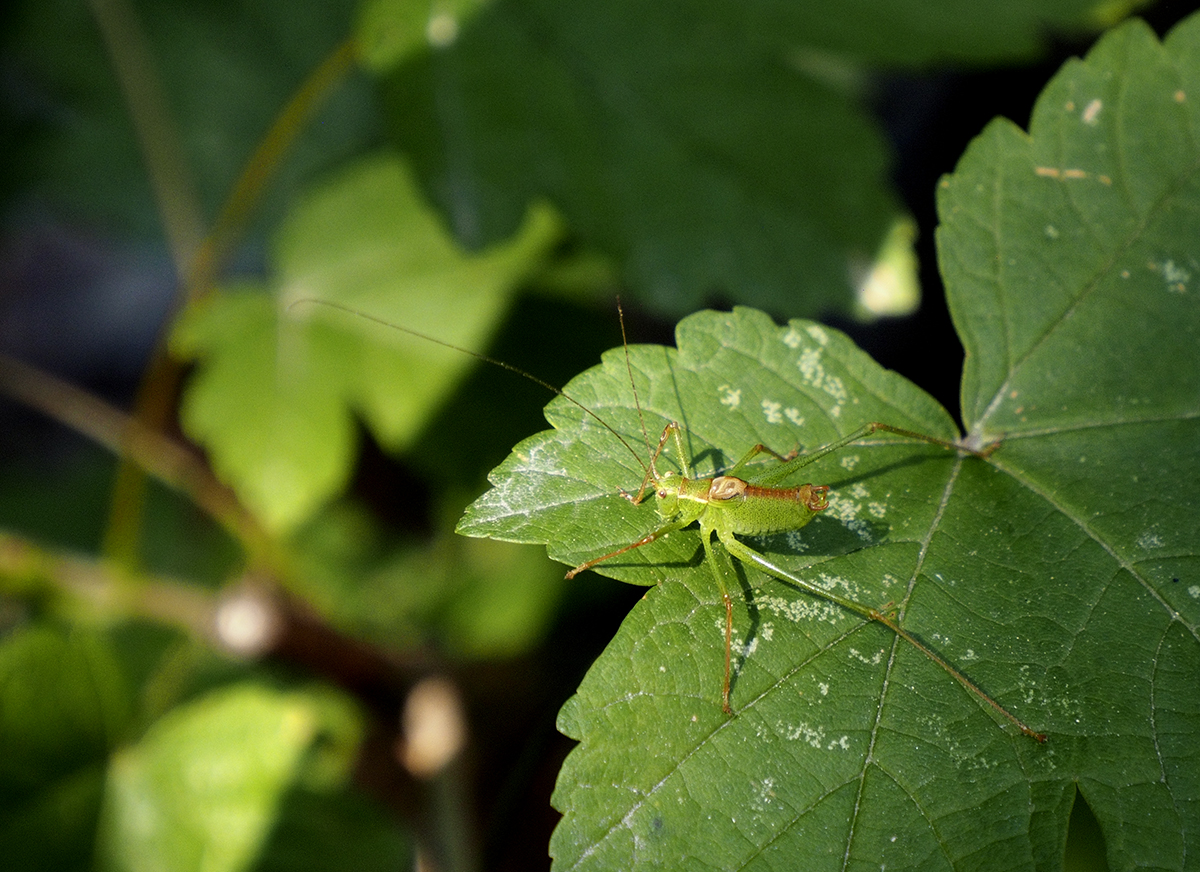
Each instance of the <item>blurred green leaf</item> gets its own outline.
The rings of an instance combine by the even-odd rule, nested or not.
[[[104,761],[128,721],[131,707],[129,691],[114,654],[102,638],[80,629],[69,634],[35,624],[6,637],[0,644],[0,854],[9,868],[49,870],[76,867],[90,860],[104,779]]]
[[[259,860],[254,865],[255,872],[342,872],[393,872],[414,866],[410,844],[383,808],[367,801],[359,794],[347,790],[333,794],[295,788],[284,797],[277,822]]]
[[[994,64],[1032,56],[1041,51],[1053,34],[1076,34],[1112,26],[1138,7],[1147,5],[1146,0],[1056,0],[1014,3],[1009,0],[983,0],[966,4],[952,0],[891,0],[887,2],[852,0],[835,4],[781,3],[762,0],[745,5],[748,28],[768,44],[791,45],[801,55],[808,52],[834,58],[844,55],[877,67],[922,66],[949,61],[973,65]]]
[[[314,4],[301,16],[288,4],[260,4],[252,14],[231,15],[228,5],[219,2],[137,3],[134,12],[147,40],[150,57],[176,125],[204,215],[215,216],[248,159],[278,113],[313,69],[350,35],[354,3],[347,0]],[[3,33],[5,53],[22,98],[11,107],[15,130],[12,174],[25,183],[20,193],[51,204],[71,220],[89,220],[147,237],[161,234],[159,219],[126,106],[88,5],[66,0],[21,3],[6,20],[14,25]],[[278,167],[258,217],[265,228],[272,225],[307,178],[360,150],[376,136],[376,107],[365,82],[349,80],[330,97]]]
[[[487,4],[485,0],[364,0],[359,5],[356,37],[365,65],[379,73],[388,70],[412,54],[420,52],[431,43],[438,44],[453,40],[464,19]]]
[[[81,629],[68,635],[36,624],[5,639],[0,649],[0,746],[6,750],[0,757],[0,775],[9,797],[104,757],[130,715],[130,698],[117,662],[104,640]]]
[[[646,302],[664,311],[687,311],[713,292],[789,311],[847,305],[849,298],[849,253],[869,261],[897,210],[885,178],[886,154],[879,132],[846,97],[729,37],[741,29],[738,7],[690,3],[625,8],[619,3],[576,5],[499,2],[466,21],[455,41],[399,68],[389,80],[397,139],[412,154],[427,191],[445,212],[457,237],[474,246],[512,234],[528,203],[548,196],[587,242],[621,260],[625,277]]]
[[[112,454],[95,445],[81,443],[66,461],[49,467],[27,464],[0,469],[0,529],[32,538],[42,545],[86,553],[98,550],[102,541],[104,520],[110,505],[115,462]],[[223,531],[182,494],[152,480],[146,489],[147,509],[144,520],[144,566],[157,573],[185,576],[196,582],[226,578],[230,570],[242,557]],[[0,592],[13,592],[4,579],[0,579]]]
[[[756,2],[736,4],[689,0],[649,4],[602,0],[584,5],[528,0],[500,0],[459,22],[424,54],[411,57],[388,78],[394,135],[417,163],[426,190],[445,212],[457,237],[472,246],[512,234],[530,201],[551,198],[583,240],[620,260],[625,278],[648,305],[676,315],[696,308],[715,296],[802,315],[850,308],[851,292],[880,250],[899,213],[887,176],[887,151],[883,138],[860,104],[869,65],[890,66],[953,59],[978,63],[1033,54],[1049,29],[1083,30],[1098,25],[1099,9],[1092,0],[1032,4],[929,2],[918,0],[832,4]],[[1107,6],[1105,16],[1118,16],[1129,4]]]
[[[1002,121],[989,127],[942,186],[939,244],[955,319],[969,352],[963,392],[968,445],[1000,447],[984,458],[886,436],[873,437],[806,468],[804,479],[831,485],[830,508],[800,533],[758,538],[753,545],[809,582],[873,607],[895,604],[902,623],[1050,740],[1043,746],[1017,733],[918,651],[885,629],[736,563],[734,718],[720,713],[723,613],[695,531],[683,531],[597,566],[597,571],[638,584],[655,584],[560,714],[560,729],[581,742],[561,772],[554,805],[566,812],[551,848],[563,868],[844,868],[847,861],[891,869],[1059,868],[1076,788],[1096,813],[1115,868],[1185,868],[1200,830],[1200,486],[1200,367],[1195,366],[1200,310],[1194,303],[1200,154],[1200,17],[1193,17],[1160,46],[1144,24],[1132,24],[1107,35],[1084,61],[1066,65],[1040,99],[1028,137]],[[872,362],[838,332],[797,320],[780,328],[759,312],[740,310],[687,317],[677,328],[677,349],[635,346],[628,351],[650,437],[673,419],[685,426],[685,449],[701,475],[727,468],[757,441],[781,450],[820,445],[875,419],[949,439],[954,423],[930,397]],[[619,494],[638,487],[642,439],[623,357],[616,351],[566,388],[638,447],[632,454],[574,406],[557,400],[546,409],[554,429],[521,442],[459,526],[467,534],[547,544],[551,556],[571,565],[635,541],[660,524],[651,505],[633,506]]]
[[[223,688],[179,707],[155,723],[138,744],[120,752],[111,763],[100,840],[104,867],[116,870],[206,870],[228,872],[245,869],[258,853],[276,818],[282,797],[301,774],[304,756],[323,728],[322,702],[298,693],[282,693],[251,684]]]
[[[547,561],[541,549],[491,541],[469,540],[441,531],[426,541],[387,543],[377,522],[351,505],[340,504],[322,513],[296,535],[298,577],[292,589],[337,626],[357,637],[400,651],[429,645],[455,658],[509,657],[527,650],[541,639],[554,616],[565,584],[562,571]]]
[[[207,447],[214,467],[254,512],[275,530],[292,529],[345,484],[354,458],[353,414],[361,415],[381,443],[397,451],[414,439],[462,372],[473,363],[470,357],[355,315],[316,304],[313,299],[328,300],[404,327],[416,327],[463,347],[480,346],[503,311],[515,283],[538,262],[556,235],[556,223],[546,210],[534,210],[521,234],[506,244],[473,256],[460,253],[412,188],[403,165],[394,157],[381,155],[353,163],[302,202],[277,236],[275,299],[246,286],[231,288],[184,315],[173,334],[173,350],[200,363],[183,402],[183,422],[190,435]]]

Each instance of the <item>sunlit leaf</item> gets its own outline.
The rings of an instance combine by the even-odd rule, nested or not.
[[[281,693],[247,684],[224,689],[177,708],[156,723],[138,744],[115,756],[108,781],[101,841],[106,868],[131,872],[160,869],[235,872],[246,868],[263,844],[277,815],[284,793],[299,776],[303,755],[322,730],[321,707],[302,695]]]
[[[274,529],[291,529],[345,484],[354,456],[353,414],[361,415],[382,444],[398,450],[415,438],[461,373],[473,362],[470,357],[346,312],[319,305],[312,300],[327,300],[468,347],[481,345],[504,309],[515,283],[536,263],[555,236],[555,221],[546,211],[534,211],[521,235],[506,244],[472,256],[458,250],[412,187],[400,160],[380,155],[352,165],[304,201],[278,235],[274,297],[251,286],[232,287],[184,316],[174,333],[173,349],[200,363],[184,401],[183,418],[188,433],[207,447],[214,466],[256,513]]]
[[[1199,234],[1200,18],[1193,18],[1160,46],[1143,24],[1120,28],[1057,76],[1039,102],[1028,137],[1002,121],[988,127],[943,186],[939,243],[955,319],[969,352],[963,393],[968,445],[993,451],[975,457],[880,433],[806,468],[799,480],[831,485],[830,508],[800,532],[751,541],[803,580],[873,608],[895,607],[903,626],[955,664],[1000,704],[1049,737],[1044,746],[1021,734],[919,651],[885,628],[736,563],[733,717],[721,713],[723,610],[694,527],[600,564],[596,570],[637,584],[655,584],[560,714],[560,729],[581,742],[560,775],[554,804],[566,813],[551,846],[559,868],[759,868],[1018,869],[1061,865],[1070,808],[1078,788],[1100,821],[1113,867],[1185,868],[1200,846],[1200,556],[1200,381],[1194,242]],[[782,452],[821,445],[873,419],[947,438],[956,432],[947,414],[914,386],[875,365],[840,333],[803,321],[777,326],[758,311],[703,312],[679,323],[676,348],[632,347],[629,356],[651,443],[671,419],[685,427],[685,450],[700,475],[727,468],[757,441]],[[467,534],[547,543],[551,555],[570,566],[635,541],[660,524],[650,502],[634,507],[621,494],[637,490],[646,453],[624,360],[618,350],[567,388],[624,436],[633,452],[568,401],[548,406],[551,430],[520,443],[459,526]]]

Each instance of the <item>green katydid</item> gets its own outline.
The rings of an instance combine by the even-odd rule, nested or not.
[[[946,440],[879,422],[866,423],[850,434],[805,454],[782,455],[761,444],[754,445],[735,465],[712,477],[694,477],[682,436],[683,428],[674,421],[665,427],[653,452],[643,422],[641,428],[649,459],[648,465],[619,433],[592,410],[557,387],[517,367],[330,301],[310,300],[336,308],[469,355],[522,376],[573,403],[615,436],[646,472],[635,495],[622,491],[622,496],[637,506],[652,491],[662,524],[636,541],[576,566],[567,573],[568,578],[697,523],[706,561],[710,567],[725,605],[722,707],[727,714],[733,714],[730,702],[733,614],[733,604],[711,540],[714,532],[726,551],[744,564],[884,626],[928,657],[980,700],[1027,736],[1044,743],[1045,735],[1033,730],[927,645],[898,624],[886,605],[880,610],[821,588],[786,570],[737,538],[798,530],[827,508],[829,486],[809,484],[789,487],[777,486],[806,466],[865,437],[880,431],[938,446],[949,451],[966,451],[985,457],[988,451],[974,452]],[[673,443],[680,471],[658,472],[658,461]],[[762,453],[778,461],[776,466],[745,472]],[[631,369],[630,380],[639,417],[642,411]]]
[[[878,422],[868,423],[848,435],[804,455],[785,457],[758,443],[731,468],[713,478],[692,478],[678,423],[672,422],[665,428],[637,495],[626,497],[638,505],[652,488],[663,525],[630,544],[577,566],[567,573],[568,578],[633,549],[649,544],[670,533],[698,523],[707,562],[712,569],[725,606],[725,668],[721,702],[726,713],[733,714],[729,702],[732,642],[732,601],[711,544],[714,532],[729,553],[748,565],[885,626],[927,656],[972,693],[1030,737],[1044,743],[1046,735],[1034,731],[928,646],[902,628],[886,613],[822,589],[785,570],[738,539],[736,535],[759,535],[800,529],[827,507],[828,486],[807,484],[786,488],[773,486],[809,464],[875,432],[884,431],[958,451],[958,446],[933,437]],[[756,457],[765,452],[780,461],[779,465],[749,480],[737,476]],[[682,472],[657,473],[656,464],[669,440],[674,442]]]

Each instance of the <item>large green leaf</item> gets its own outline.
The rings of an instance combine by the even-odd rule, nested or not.
[[[115,756],[110,767],[99,849],[106,869],[135,871],[164,869],[234,872],[247,868],[267,839],[286,791],[304,774],[305,754],[328,725],[354,733],[353,716],[336,710],[340,704],[314,694],[284,693],[251,684],[225,687],[175,709],[154,724],[140,742]]]
[[[635,291],[664,311],[692,310],[714,291],[777,308],[803,306],[811,311],[849,303],[850,256],[869,263],[897,210],[887,186],[885,148],[880,133],[848,96],[729,35],[740,32],[741,11],[731,4],[555,4],[505,0],[474,14],[452,43],[402,67],[392,76],[396,134],[422,173],[425,188],[448,216],[457,237],[472,246],[510,234],[530,201],[549,196],[588,243],[617,258]],[[808,275],[801,303],[793,278]]]
[[[30,870],[80,868],[90,860],[104,782],[104,765],[110,749],[128,725],[132,707],[129,688],[114,651],[103,636],[82,630],[68,634],[48,626],[36,624],[5,636],[0,644],[0,852],[7,868]]]
[[[992,62],[1034,52],[1048,27],[1080,29],[1101,20],[1094,0],[1019,4],[902,1],[829,4],[684,0],[647,4],[616,0],[569,4],[530,0],[501,0],[455,23],[451,6],[439,4],[432,13],[443,34],[426,55],[412,57],[391,76],[396,137],[413,156],[429,194],[445,211],[457,237],[472,246],[512,233],[529,202],[548,196],[587,242],[617,258],[632,289],[655,307],[673,314],[693,310],[716,294],[778,311],[813,313],[847,306],[899,211],[887,179],[887,145],[859,101],[867,65],[912,64],[950,58]],[[1119,16],[1127,4],[1105,5],[1106,14]]]
[[[401,325],[418,325],[443,339],[465,347],[480,346],[504,310],[515,284],[538,262],[556,235],[555,221],[546,210],[534,210],[516,238],[475,255],[464,254],[450,240],[412,186],[405,165],[395,156],[377,155],[353,163],[301,201],[277,235],[273,297],[252,286],[232,287],[184,315],[172,336],[174,352],[200,362],[183,402],[183,422],[190,435],[205,445],[218,472],[271,528],[293,529],[346,482],[353,458],[353,413],[361,415],[381,443],[395,450],[409,445],[472,359],[467,356],[357,316],[310,302],[318,298]]]
[[[560,716],[560,729],[582,742],[564,766],[554,802],[565,814],[551,847],[560,868],[1058,868],[1077,788],[1097,813],[1114,867],[1194,868],[1200,845],[1200,406],[1194,240],[1199,237],[1200,19],[1191,19],[1161,47],[1142,24],[1120,28],[1056,78],[1037,107],[1029,137],[1004,122],[988,128],[943,187],[940,244],[954,315],[970,356],[963,384],[969,446],[996,449],[980,457],[881,434],[812,465],[798,478],[831,485],[830,508],[802,531],[750,542],[806,581],[872,607],[894,604],[901,624],[963,670],[1001,704],[1049,737],[1043,746],[1020,734],[924,655],[884,628],[736,563],[733,718],[720,712],[723,610],[695,531],[683,531],[599,565],[597,571],[653,588],[638,605]],[[686,427],[686,451],[701,474],[727,467],[758,441],[782,451],[821,444],[874,419],[948,438],[956,432],[948,415],[920,390],[874,364],[839,333],[802,321],[779,327],[759,312],[691,316],[677,327],[677,348],[632,347],[630,361],[651,440],[669,419]],[[468,534],[547,543],[551,556],[571,565],[634,541],[659,524],[651,505],[632,506],[619,492],[636,490],[644,472],[635,457],[578,407],[559,399],[546,409],[554,429],[520,443],[459,527]],[[567,387],[644,454],[624,358],[616,351]]]

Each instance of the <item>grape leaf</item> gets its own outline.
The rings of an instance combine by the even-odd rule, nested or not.
[[[289,302],[319,298],[402,325],[419,324],[445,340],[467,347],[480,345],[500,315],[516,282],[540,260],[558,232],[547,210],[532,211],[522,233],[505,244],[473,255],[464,254],[452,242],[414,189],[402,161],[386,153],[360,159],[314,190],[299,204],[276,235],[274,297],[251,285],[231,286],[183,315],[172,335],[172,351],[200,363],[183,401],[182,419],[189,435],[205,445],[219,474],[266,524],[276,530],[292,530],[346,482],[353,458],[353,413],[361,414],[381,444],[396,450],[408,445],[471,361],[467,356],[356,316],[308,302],[286,312]]]
[[[1194,243],[1199,234],[1200,16],[1181,24],[1162,46],[1140,22],[1109,33],[1084,60],[1066,65],[1040,98],[1027,136],[1005,121],[991,124],[941,186],[939,248],[955,322],[969,351],[962,392],[969,446],[996,449],[980,457],[879,434],[805,468],[802,479],[831,485],[830,508],[800,532],[752,539],[752,544],[805,580],[872,607],[894,606],[903,626],[962,669],[992,697],[1050,739],[1043,746],[1019,734],[914,647],[876,625],[735,562],[734,717],[721,714],[723,610],[695,530],[681,531],[596,566],[597,572],[653,586],[560,714],[559,728],[580,742],[561,772],[553,803],[566,814],[550,846],[558,868],[787,868],[990,869],[1059,868],[1077,789],[1097,814],[1113,867],[1190,868],[1200,846],[1200,484],[1200,377]],[[677,327],[677,348],[631,347],[628,358],[651,439],[672,419],[684,425],[687,450],[700,475],[726,468],[758,441],[782,451],[823,444],[873,419],[950,439],[956,431],[947,413],[916,387],[877,366],[838,332],[799,320],[779,327],[759,312],[741,309],[690,316]],[[547,544],[550,556],[572,565],[635,541],[660,525],[652,506],[621,498],[642,480],[643,441],[624,359],[617,350],[566,389],[623,435],[633,452],[566,399],[546,408],[553,428],[519,444],[459,526],[468,534]]]
[[[1092,0],[1031,3],[901,1],[828,4],[757,2],[731,4],[688,0],[648,4],[603,0],[581,5],[528,0],[501,0],[455,18],[456,4],[438,4],[429,19],[431,49],[410,56],[387,77],[395,137],[417,165],[425,190],[444,212],[457,238],[473,246],[513,233],[529,203],[547,197],[565,214],[575,234],[619,261],[626,283],[649,305],[673,314],[694,310],[715,293],[771,310],[806,313],[847,307],[900,212],[887,176],[887,146],[859,99],[867,90],[867,68],[953,59],[979,63],[1034,54],[1052,28],[1077,30],[1118,19],[1130,4],[1097,4]]]
[[[206,869],[222,872],[246,869],[267,837],[286,789],[304,773],[305,754],[322,734],[323,710],[309,695],[284,693],[247,683],[222,688],[175,709],[154,723],[140,742],[115,756],[110,767],[100,839],[104,868],[134,872],[157,869]]]
[[[638,5],[635,9],[618,2],[572,5],[503,1],[482,9],[465,22],[452,43],[398,67],[388,79],[397,140],[411,157],[430,196],[445,213],[457,238],[471,246],[510,235],[529,203],[549,197],[588,244],[616,258],[635,292],[664,312],[690,311],[715,290],[775,308],[846,306],[850,299],[850,258],[868,265],[899,210],[886,181],[886,151],[882,136],[863,110],[838,89],[789,67],[781,51],[765,52],[741,40],[742,12],[738,6],[694,3]],[[807,274],[802,302],[792,277]]]

